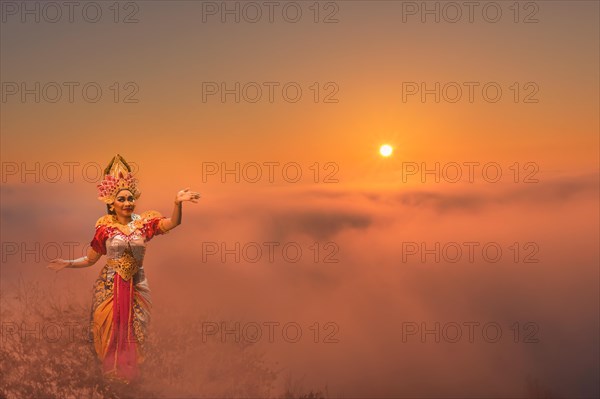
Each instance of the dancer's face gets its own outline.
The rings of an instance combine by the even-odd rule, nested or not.
[[[131,216],[135,207],[135,200],[133,194],[129,190],[125,189],[118,192],[113,204],[115,212],[118,216],[127,217]]]

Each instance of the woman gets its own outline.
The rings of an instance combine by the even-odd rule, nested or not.
[[[95,283],[91,312],[91,325],[90,334],[93,341],[95,352],[102,364],[104,373],[107,377],[128,383],[137,377],[139,373],[138,367],[144,360],[144,343],[150,315],[151,301],[149,287],[144,273],[143,264],[146,243],[156,235],[164,234],[181,223],[183,201],[197,202],[201,195],[187,188],[178,192],[174,200],[175,205],[171,218],[167,218],[155,211],[148,211],[138,214],[134,213],[135,203],[141,194],[137,187],[137,180],[133,177],[130,167],[118,153],[105,170],[104,180],[98,185],[99,193],[98,199],[106,203],[108,214],[98,219],[95,234],[86,256],[73,260],[53,259],[48,267],[57,271],[67,268],[78,268],[93,266],[103,255],[107,255],[107,261]]]

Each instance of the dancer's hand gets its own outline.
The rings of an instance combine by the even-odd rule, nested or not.
[[[58,258],[57,259],[53,259],[50,264],[48,264],[47,268],[53,270],[57,272],[67,267],[70,263],[71,262]]]
[[[183,201],[190,201],[194,203],[197,203],[200,196],[201,198],[200,193],[192,191],[191,192],[189,187],[187,187],[187,188],[178,192],[176,196],[176,202],[180,203]]]

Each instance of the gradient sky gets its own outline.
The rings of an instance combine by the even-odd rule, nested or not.
[[[420,19],[420,14],[403,16],[408,2],[422,8],[422,2],[352,1],[320,3],[319,23],[313,22],[312,2],[294,2],[304,12],[298,23],[285,22],[277,8],[273,22],[252,23],[202,14],[207,2],[223,8],[224,2],[138,1],[134,9],[120,9],[119,19],[134,10],[137,23],[114,23],[110,3],[99,2],[103,15],[98,23],[87,23],[76,8],[73,24],[65,16],[57,23],[21,19],[20,1],[15,14],[3,4],[0,32],[2,99],[0,116],[2,171],[2,243],[90,242],[95,221],[105,210],[96,197],[95,183],[83,179],[81,169],[88,162],[104,167],[117,152],[136,165],[142,193],[137,210],[153,209],[170,216],[174,194],[188,185],[204,195],[199,204],[184,204],[183,225],[150,243],[145,263],[158,315],[175,307],[185,314],[217,314],[226,319],[296,321],[305,326],[334,320],[340,327],[338,344],[264,344],[269,358],[302,377],[307,387],[327,387],[331,396],[377,397],[524,396],[526,377],[532,377],[558,397],[598,396],[599,128],[599,7],[596,1],[546,1],[519,3],[519,23],[514,23],[514,2],[496,2],[503,12],[499,22],[487,23],[478,7],[470,24],[465,13],[457,23]],[[202,242],[299,242],[306,250],[313,242],[337,244],[339,263],[285,262],[238,263],[213,257],[202,263]],[[401,342],[402,322],[494,321],[506,328],[500,344]],[[75,292],[76,300],[85,304],[101,266],[55,275],[45,270],[45,261],[22,260],[18,254],[2,259],[1,290],[10,294],[19,275]],[[446,242],[499,242],[506,254],[499,263],[439,262],[402,261],[402,244]],[[245,102],[221,101],[217,94],[203,103],[203,82],[227,83],[297,82],[304,94],[296,104],[284,101],[278,89],[274,101]],[[475,182],[438,183],[412,176],[402,179],[407,164],[496,163],[504,175],[499,183],[487,183],[476,168]],[[202,174],[208,162],[231,167],[237,163],[296,162],[303,172],[299,183],[286,183],[277,167],[274,181],[236,182]],[[85,102],[76,88],[75,101],[39,102],[6,91],[23,84],[58,82],[96,83],[104,90],[98,103]],[[405,83],[477,82],[474,100],[433,102],[433,96],[402,98]],[[39,183],[21,170],[75,161],[75,179],[69,183],[65,166],[57,183],[42,174]],[[532,320],[540,326],[537,344],[514,344],[508,337],[509,325]],[[513,263],[508,247],[515,242],[537,244],[539,263]],[[117,81],[124,95],[128,81],[137,85],[136,103],[114,102],[110,87]],[[494,103],[483,100],[480,87],[491,81],[503,89],[502,99]],[[337,88],[336,103],[323,103],[329,81]],[[523,183],[527,163],[534,166],[537,183]],[[377,150],[384,142],[395,146],[391,158],[382,158]],[[336,165],[335,182],[324,183],[329,163]],[[320,102],[312,100],[314,81],[320,86]],[[338,23],[321,22],[333,10]],[[511,166],[517,163],[521,172],[516,184]],[[534,104],[523,100],[537,86]],[[532,11],[538,23],[522,23]],[[520,88],[518,102],[513,98],[515,81]],[[313,181],[315,162],[321,172]],[[443,9],[447,3],[427,2]]]

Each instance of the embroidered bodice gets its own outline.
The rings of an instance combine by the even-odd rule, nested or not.
[[[96,233],[90,244],[95,251],[107,256],[107,264],[126,280],[128,280],[143,268],[143,262],[147,243],[156,235],[165,234],[161,222],[165,218],[157,211],[147,211],[140,215],[132,213],[132,221],[126,225],[120,224],[114,215],[106,215],[98,219],[96,223]]]

